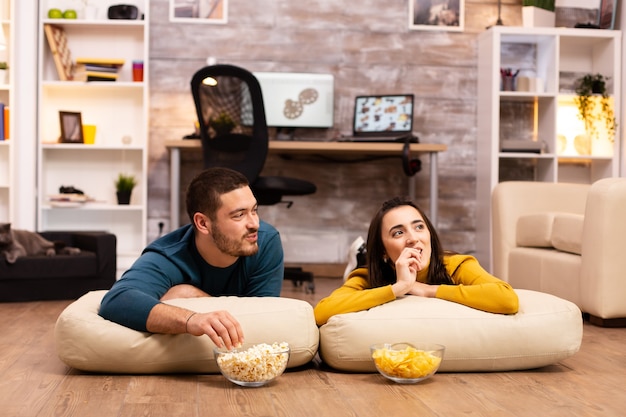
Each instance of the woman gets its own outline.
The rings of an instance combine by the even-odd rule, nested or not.
[[[358,268],[351,272],[344,284],[318,303],[314,310],[317,326],[325,324],[333,315],[364,310],[383,304],[405,295],[440,298],[492,313],[515,314],[518,310],[518,298],[511,285],[487,273],[473,256],[457,254],[443,250],[434,227],[421,210],[412,201],[395,198],[384,203],[370,224],[367,242],[367,268]]]

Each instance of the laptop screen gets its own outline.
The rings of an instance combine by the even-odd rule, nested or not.
[[[413,107],[414,95],[410,94],[396,95],[357,96],[355,102],[353,130],[354,136],[385,136],[387,135],[396,136],[403,133],[412,133],[413,111]]]

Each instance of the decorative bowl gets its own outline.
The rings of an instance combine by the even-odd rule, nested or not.
[[[225,348],[214,348],[215,358],[219,369],[223,376],[230,381],[238,385],[246,387],[258,387],[267,384],[282,374],[286,369],[290,354],[290,349],[288,344],[283,342],[270,344],[263,343],[259,344],[244,344],[240,347],[229,350]]]
[[[407,384],[420,382],[434,375],[442,362],[445,350],[445,346],[437,344],[426,343],[413,345],[408,343],[382,343],[372,345],[370,349],[376,368],[381,375],[395,382]]]

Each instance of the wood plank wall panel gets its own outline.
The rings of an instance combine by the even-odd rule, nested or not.
[[[239,65],[254,71],[315,72],[332,73],[335,77],[335,128],[327,130],[296,131],[298,137],[328,140],[350,131],[354,96],[359,94],[412,92],[416,95],[415,130],[423,142],[445,143],[450,149],[439,156],[440,187],[439,228],[444,245],[453,250],[470,253],[474,251],[475,216],[476,124],[477,35],[497,20],[497,0],[465,0],[465,32],[408,30],[408,4],[407,0],[379,1],[320,0],[313,2],[299,2],[291,0],[230,0],[227,25],[191,24],[169,22],[169,0],[152,0],[150,4],[150,133],[149,218],[169,218],[169,160],[163,141],[192,133],[195,115],[189,82],[194,72],[206,64],[207,57],[214,56],[218,62]],[[297,198],[289,210],[283,205],[262,208],[262,216],[276,226],[284,236],[300,236],[314,232],[337,237],[341,253],[356,235],[365,235],[370,218],[384,199],[407,193],[407,180],[402,172],[399,158],[357,163],[328,162],[312,156],[289,161],[273,155],[267,162],[264,173],[314,179],[318,187],[316,195]],[[428,210],[428,157],[422,157],[423,171],[417,175],[416,202]],[[521,25],[521,0],[504,0],[502,4],[502,19],[509,25]],[[201,169],[201,156],[184,154],[181,185],[183,190],[193,175]],[[186,214],[181,206],[181,220],[186,221]],[[337,259],[322,259],[333,263]]]

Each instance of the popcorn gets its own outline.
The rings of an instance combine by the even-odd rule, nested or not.
[[[254,345],[245,350],[241,350],[229,352],[223,352],[218,355],[216,359],[219,366],[223,374],[231,379],[246,382],[255,382],[268,381],[280,375],[286,367],[289,357],[289,345],[285,342],[280,343]]]

